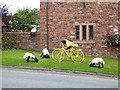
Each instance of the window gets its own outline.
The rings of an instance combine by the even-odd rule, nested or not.
[[[75,26],[76,30],[76,40],[79,40],[79,26]]]
[[[89,25],[89,40],[93,40],[93,25]]]
[[[93,41],[94,40],[93,35],[94,37],[94,24],[78,24],[80,25],[75,25],[76,33],[76,40],[85,41]]]
[[[82,25],[82,32],[83,34],[82,37],[83,35],[82,40],[86,40],[86,25]]]

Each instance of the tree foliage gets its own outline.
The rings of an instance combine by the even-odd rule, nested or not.
[[[16,12],[12,17],[11,21],[11,25],[14,30],[31,30],[32,26],[30,25],[40,25],[40,10],[36,8],[32,10],[31,10],[27,8],[28,9],[19,10],[17,14]]]
[[[8,10],[9,8],[9,6],[5,5],[1,6],[0,4],[0,12],[2,15],[2,23],[3,21],[6,25],[7,27],[9,23],[9,21],[11,18],[12,14],[10,14]]]

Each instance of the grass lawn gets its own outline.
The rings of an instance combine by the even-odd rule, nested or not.
[[[91,72],[105,74],[114,75],[118,75],[118,59],[108,58],[103,58],[105,62],[104,68],[99,69],[96,65],[96,67],[89,67],[89,64],[93,58],[94,58],[96,57],[92,57],[86,56],[85,58],[85,62],[81,63],[82,64],[76,63],[74,63],[70,60],[63,60],[61,63],[53,61],[53,59],[52,58],[48,59],[43,59],[40,57],[41,53],[37,51],[21,50],[8,50],[6,51],[2,51],[2,65],[5,66],[16,66],[31,67],[45,68],[54,69],[69,70],[78,71]],[[26,61],[23,57],[25,56],[23,55],[27,52],[29,52],[34,54],[39,60],[39,62],[37,63],[33,61],[35,60],[30,59],[30,62],[26,62]],[[51,54],[50,55],[51,57]]]

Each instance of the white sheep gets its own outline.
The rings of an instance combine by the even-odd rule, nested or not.
[[[94,65],[99,65],[99,69],[100,68],[100,64],[102,64],[102,69],[103,67],[103,66],[105,63],[103,59],[104,58],[95,58],[91,61],[93,62],[90,62],[90,67],[94,67]]]
[[[65,49],[67,50],[71,48],[72,47],[78,47],[78,44],[76,44],[66,39],[62,40],[61,42],[66,45],[67,48]]]
[[[35,27],[31,30],[30,35],[30,37],[33,37],[34,36],[35,38],[36,34],[36,27]]]
[[[42,52],[42,53],[41,57],[44,58],[50,58],[48,49],[46,48],[44,48]]]
[[[35,62],[38,62],[38,58],[35,57],[32,53],[25,53],[25,55],[24,55],[24,59],[26,59],[27,62],[29,62],[30,57],[30,58],[35,60]],[[26,59],[27,58],[27,59]]]

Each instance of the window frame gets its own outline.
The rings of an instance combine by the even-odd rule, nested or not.
[[[78,24],[75,24],[75,26],[79,26],[79,41],[77,38],[77,41],[85,43],[95,43],[94,38],[95,40],[94,36],[95,28],[95,23],[82,23]],[[89,33],[90,35],[89,30],[89,26],[93,26],[93,40],[89,40]],[[82,26],[86,26],[86,40],[83,40],[83,35]],[[76,29],[76,28],[75,27],[75,29]]]

